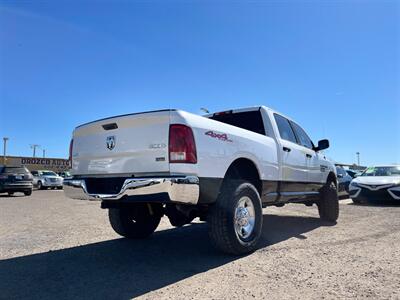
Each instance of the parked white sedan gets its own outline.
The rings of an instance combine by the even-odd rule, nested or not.
[[[349,187],[349,193],[354,203],[359,203],[365,200],[376,200],[380,201],[391,200],[399,200],[400,204],[400,165],[394,165],[390,166],[381,166],[369,167],[359,176],[352,180]]]

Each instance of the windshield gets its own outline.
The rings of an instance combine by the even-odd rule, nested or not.
[[[400,176],[400,166],[395,166],[391,167],[370,167],[365,170],[360,176]]]
[[[57,176],[57,174],[51,171],[43,171],[42,174],[44,176]]]

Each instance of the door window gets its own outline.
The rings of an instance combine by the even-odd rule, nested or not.
[[[296,137],[290,124],[288,120],[282,116],[277,114],[274,114],[274,117],[277,124],[280,136],[282,139],[293,142],[293,143],[297,143]]]
[[[312,149],[313,149],[313,144],[311,140],[306,133],[300,126],[293,122],[291,122],[291,124],[296,134],[299,141],[299,144],[307,148]]]

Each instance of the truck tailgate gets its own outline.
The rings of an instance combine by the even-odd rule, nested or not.
[[[115,174],[132,174],[169,172],[168,151],[168,141],[170,118],[170,110],[151,112],[119,116],[100,120],[77,127],[74,131],[73,138],[72,163],[72,173],[76,175]]]

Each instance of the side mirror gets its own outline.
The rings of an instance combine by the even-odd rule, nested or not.
[[[325,139],[318,141],[318,146],[313,149],[316,151],[318,151],[323,150],[329,148],[329,140]]]

